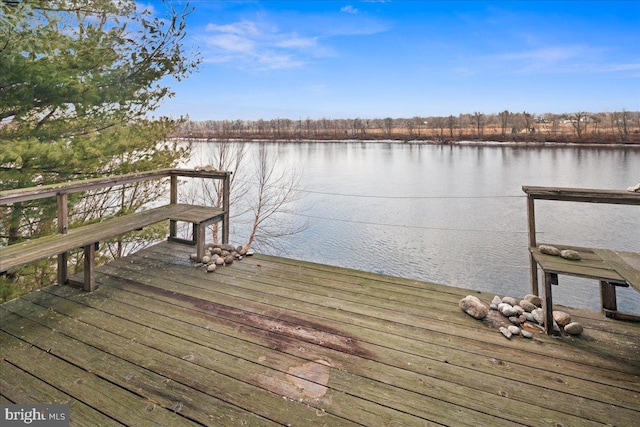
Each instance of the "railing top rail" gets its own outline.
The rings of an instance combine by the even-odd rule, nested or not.
[[[522,189],[528,196],[534,199],[545,200],[572,201],[576,202],[599,203],[615,204],[640,205],[640,193],[626,190],[615,190],[597,189],[575,188],[547,187],[538,186],[523,186]]]
[[[174,169],[168,168],[150,171],[140,172],[74,181],[31,187],[10,190],[0,191],[0,205],[6,205],[19,202],[40,199],[50,197],[54,197],[60,194],[67,194],[120,185],[171,176],[181,176],[223,179],[231,175],[231,172],[225,172],[189,169]]]

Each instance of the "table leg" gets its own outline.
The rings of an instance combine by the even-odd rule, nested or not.
[[[200,263],[205,254],[205,243],[206,223],[201,223],[196,226],[194,223],[194,239],[197,249],[197,259]]]
[[[608,282],[604,281],[600,281],[600,289],[602,310],[606,316],[608,310],[613,311],[617,311],[617,304],[616,291],[615,286]]]
[[[544,275],[544,293],[543,304],[544,322],[545,332],[549,335],[553,335],[553,311],[552,292],[552,288],[551,288],[553,284],[558,285],[558,274],[545,272]]]

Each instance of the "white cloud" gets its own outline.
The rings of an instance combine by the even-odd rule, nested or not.
[[[303,66],[314,58],[328,55],[331,50],[319,45],[319,37],[302,36],[294,32],[280,31],[277,26],[267,24],[263,22],[243,20],[238,22],[222,25],[210,23],[205,28],[205,34],[198,36],[197,40],[209,48],[209,52],[205,52],[205,61],[220,63],[224,62],[235,63],[243,68],[252,68],[260,70],[295,68]]]
[[[359,10],[350,5],[349,5],[342,7],[340,10],[345,13],[355,14],[359,13]]]
[[[308,51],[317,45],[317,39],[310,37],[302,37],[296,34],[279,31],[277,27],[258,21],[243,20],[238,22],[222,25],[211,23],[205,27],[205,34],[197,37],[198,41],[203,42],[209,49],[205,54],[205,62],[232,63],[242,68],[262,70],[268,70],[300,67],[306,64],[310,55]],[[305,55],[301,53],[307,51]]]
[[[555,46],[551,47],[542,48],[520,52],[496,55],[495,58],[501,60],[525,60],[552,62],[556,62],[568,60],[577,57],[585,52],[585,46]]]
[[[275,46],[283,48],[308,48],[312,47],[317,46],[317,38],[307,38],[301,37],[293,36],[289,38],[286,37],[281,40],[276,42]]]
[[[614,49],[603,47],[584,45],[574,45],[552,46],[500,54],[490,55],[476,59],[476,70],[484,69],[503,70],[511,74],[554,74],[616,72],[637,71],[640,65],[632,63],[621,63],[609,56]]]
[[[257,45],[252,40],[236,35],[237,34],[222,33],[207,38],[206,41],[209,45],[214,46],[226,52],[250,53],[254,51]]]
[[[195,38],[203,50],[203,54],[205,62],[227,63],[243,69],[264,70],[301,67],[320,59],[337,55],[336,51],[330,44],[331,38],[338,36],[365,36],[388,30],[389,26],[383,22],[356,14],[357,10],[347,5],[342,11],[351,14],[347,16],[342,13],[301,15],[294,13],[284,13],[276,15],[262,14],[252,19],[241,19],[235,22],[223,23],[209,23]]]
[[[149,3],[135,2],[136,12],[140,14],[147,12],[148,13],[153,16],[155,16],[157,12],[156,11],[155,6]]]
[[[219,32],[223,33],[250,36],[258,36],[262,33],[258,26],[255,22],[241,21],[233,24],[221,25],[209,24],[205,27],[207,32]]]

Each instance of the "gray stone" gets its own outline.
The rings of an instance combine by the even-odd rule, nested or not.
[[[539,324],[543,325],[544,323],[544,314],[542,309],[540,308],[539,308],[532,311],[531,314],[533,318],[533,320]]]
[[[506,296],[502,298],[502,302],[510,305],[511,306],[517,305],[517,301],[515,298],[507,296]]]
[[[524,329],[523,328],[520,332],[522,337],[527,338],[531,338],[533,337],[533,333],[530,332]]]
[[[517,313],[513,307],[507,304],[505,304],[500,311],[505,317],[511,317],[516,315]]]
[[[497,307],[501,302],[502,304],[502,301],[500,297],[496,295],[497,296],[494,296],[491,302],[491,304],[495,304]]]
[[[234,250],[235,249],[233,245],[227,244],[223,244],[218,246],[224,251],[226,250],[226,251],[230,252]]]
[[[571,323],[571,318],[569,314],[565,312],[559,311],[553,311],[553,318],[556,323],[561,327],[563,327]]]
[[[523,299],[522,301],[521,299],[519,306],[523,308],[526,312],[530,312],[536,309],[536,305],[531,302],[527,300]]]
[[[539,245],[538,248],[543,254],[551,255],[555,256],[559,256],[561,253],[559,249],[553,246],[549,245]]]
[[[211,260],[210,256],[205,255],[205,256],[202,257],[202,263],[207,264]]]
[[[560,252],[560,256],[565,259],[574,260],[580,260],[581,258],[578,252],[573,250],[564,250]]]
[[[512,335],[513,335],[511,331],[508,330],[508,328],[502,327],[499,328],[499,329],[502,334],[508,339],[511,339]]]
[[[459,307],[467,314],[479,320],[484,318],[488,315],[488,310],[486,306],[476,297],[472,295],[469,295],[459,301]]]
[[[535,321],[532,314],[530,312],[526,312],[522,314],[524,316],[526,320],[531,322]]]
[[[212,253],[217,255],[221,255],[222,251],[222,249],[218,247],[214,247],[212,250]]]
[[[512,335],[519,335],[520,333],[520,328],[514,325],[511,325],[507,327],[508,331],[512,333]]]
[[[207,272],[214,272],[216,269],[216,265],[214,264],[210,264],[208,265],[207,266]]]
[[[580,335],[583,331],[583,327],[580,323],[576,322],[571,322],[564,327],[564,331],[571,335]]]
[[[194,253],[190,254],[190,259],[193,260],[197,260],[197,253]]]
[[[224,259],[224,263],[227,264],[232,264],[234,260],[234,258],[233,256],[229,254]]]
[[[518,319],[520,323],[521,324],[525,323],[527,319],[524,315],[523,313],[522,315],[518,316]]]
[[[513,308],[516,312],[518,316],[524,313],[526,311],[523,308],[518,305],[514,305]]]
[[[521,323],[519,319],[519,317],[513,316],[511,317],[509,317],[509,321],[514,325],[519,326]]]
[[[216,258],[214,262],[216,263],[214,264],[219,266],[224,264],[225,263],[224,258],[220,257],[219,257],[217,258]]]
[[[528,301],[535,305],[537,307],[541,307],[542,305],[542,301],[539,296],[538,296],[531,294],[527,294],[523,299]]]

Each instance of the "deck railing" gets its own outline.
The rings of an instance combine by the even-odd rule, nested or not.
[[[640,205],[640,193],[636,192],[621,190],[613,190],[569,188],[531,186],[523,186],[522,189],[527,195],[528,233],[529,247],[537,247],[535,212],[535,200],[550,200],[576,202],[633,205]],[[530,254],[530,281],[532,293],[538,295],[538,277],[537,264]]]
[[[67,234],[69,226],[69,195],[104,188],[119,186],[125,186],[129,184],[166,178],[170,178],[169,204],[178,204],[178,181],[179,177],[204,178],[222,180],[222,204],[221,208],[224,212],[222,223],[222,242],[228,242],[229,234],[229,216],[230,182],[231,172],[206,170],[182,169],[172,168],[103,177],[10,190],[0,191],[0,207],[18,203],[53,197],[57,198],[56,216],[57,220],[57,233],[62,234]],[[66,277],[68,253],[58,254],[58,277]],[[175,237],[177,233],[177,221],[171,219],[169,236]]]

